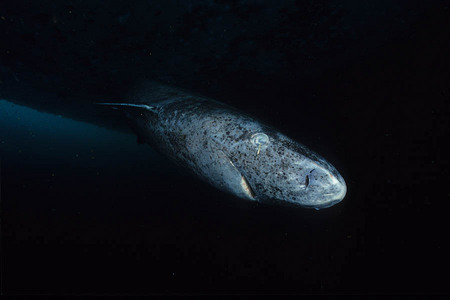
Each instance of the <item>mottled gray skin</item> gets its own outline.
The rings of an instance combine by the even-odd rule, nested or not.
[[[246,115],[222,103],[165,86],[153,84],[126,103],[102,103],[124,111],[131,121],[133,127],[138,135],[138,139],[149,144],[168,156],[178,164],[188,168],[205,181],[218,188],[239,197],[256,201],[282,201],[317,209],[331,206],[341,201],[346,193],[346,185],[344,180],[334,167],[323,158],[307,148],[273,129]]]

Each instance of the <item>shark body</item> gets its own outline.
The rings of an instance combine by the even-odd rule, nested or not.
[[[296,142],[269,126],[225,104],[208,98],[194,95],[178,89],[153,83],[148,87],[135,94],[129,101],[118,103],[98,103],[123,111],[130,121],[132,127],[138,136],[138,141],[149,144],[170,158],[178,164],[189,169],[200,178],[219,189],[248,200],[265,202],[279,201],[317,209],[329,207],[341,201],[347,192],[345,181],[335,168],[323,158],[300,143]]]

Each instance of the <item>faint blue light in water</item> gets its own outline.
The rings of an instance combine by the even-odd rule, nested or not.
[[[136,144],[136,136],[111,130],[90,124],[39,111],[12,103],[5,100],[0,100],[0,158],[6,163],[15,161],[21,163],[46,165],[66,163],[69,168],[71,164],[102,165],[128,163],[138,164],[152,161],[158,156],[149,146]]]

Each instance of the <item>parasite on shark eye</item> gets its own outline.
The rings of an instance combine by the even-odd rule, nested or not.
[[[251,141],[254,145],[259,147],[262,146],[266,145],[269,141],[269,137],[266,134],[262,133],[255,133],[257,134],[253,134],[251,138]]]
[[[269,139],[267,135],[263,133],[255,133],[257,134],[253,134],[251,138],[251,142],[256,146],[258,147],[257,154],[258,156],[259,154],[262,146],[266,145],[269,141]]]

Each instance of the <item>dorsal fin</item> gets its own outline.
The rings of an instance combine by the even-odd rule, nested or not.
[[[181,88],[172,86],[166,83],[150,80],[143,80],[136,84],[130,91],[130,92],[126,97],[127,101],[134,103],[144,103],[152,105],[161,102],[171,99],[171,100],[189,97],[193,97],[193,94],[182,89]]]
[[[156,113],[158,112],[158,107],[156,106],[152,106],[144,104],[140,104],[122,103],[94,103],[97,105],[101,105],[110,106],[114,109],[117,109],[122,106],[129,107],[140,108]]]

